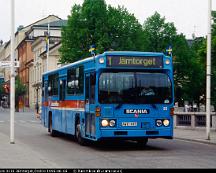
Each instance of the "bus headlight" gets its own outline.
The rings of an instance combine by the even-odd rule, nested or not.
[[[163,119],[163,124],[165,127],[169,126],[170,123],[169,120],[165,119],[164,121]]]
[[[160,127],[161,125],[162,127],[163,122],[162,124],[162,120],[156,120],[156,126]]]
[[[168,59],[166,59],[165,62],[166,65],[169,65],[170,64],[170,60]]]
[[[104,58],[100,58],[99,61],[100,64],[103,64],[104,62]]]
[[[110,127],[114,127],[116,123],[115,120],[110,120],[109,125]]]
[[[102,127],[105,127],[109,125],[109,121],[105,119],[104,118],[101,122]]]

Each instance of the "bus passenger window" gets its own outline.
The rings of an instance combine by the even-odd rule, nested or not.
[[[58,74],[53,74],[55,75],[50,75],[48,79],[49,81],[48,89],[49,95],[50,96],[54,95],[58,95]]]
[[[67,76],[67,93],[72,95],[83,94],[84,80],[84,67],[82,66],[79,67],[70,69],[69,71],[68,69]]]

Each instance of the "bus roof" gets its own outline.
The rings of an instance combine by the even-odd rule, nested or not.
[[[104,54],[99,54],[95,56],[95,59],[97,59],[102,56],[113,56],[111,55],[115,56],[120,55],[124,56],[122,55],[133,56],[163,56],[164,54],[165,53],[153,52],[147,52],[131,51],[108,51],[106,52],[102,53]],[[70,67],[70,66],[74,66],[81,63],[84,63],[94,60],[94,57],[89,57],[72,63],[70,63],[59,68],[46,72],[43,73],[43,75],[44,75],[55,72],[56,71],[64,69]]]
[[[132,51],[110,51],[102,53],[105,55],[121,55],[136,56],[134,55],[141,56],[145,56],[149,55],[160,56],[164,55],[163,53],[155,52],[146,52]]]

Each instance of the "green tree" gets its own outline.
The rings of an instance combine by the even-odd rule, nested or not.
[[[83,6],[75,5],[72,7],[71,14],[68,18],[68,25],[62,28],[62,46],[60,50],[61,56],[60,63],[67,63],[76,61],[85,57],[90,56],[89,49],[90,45],[96,45],[96,53],[102,53],[108,50],[142,50],[142,27],[134,16],[134,15],[129,13],[124,7],[120,7],[116,8],[109,6],[108,8],[104,0],[84,0]]]
[[[177,36],[176,29],[173,23],[166,23],[165,21],[165,17],[161,17],[159,13],[155,12],[155,14],[148,18],[147,19],[144,23],[143,27],[144,41],[144,50],[146,51],[159,52],[164,51],[167,46],[174,43],[174,40],[176,37]]]
[[[174,68],[175,90],[175,101],[179,102],[179,103],[183,104],[183,100],[190,100],[194,99],[190,97],[192,89],[192,82],[194,77],[192,73],[192,69],[196,67],[193,54],[184,35],[182,34],[177,34],[176,29],[173,23],[166,22],[165,17],[161,17],[159,13],[156,12],[153,16],[149,17],[144,23],[143,27],[144,41],[143,49],[146,51],[161,52],[165,51],[165,48],[169,45],[171,45],[173,49]],[[192,94],[195,95],[197,94]]]
[[[3,84],[0,84],[0,96],[5,93],[3,86]]]
[[[108,45],[107,14],[106,4],[104,0],[84,0],[83,6],[77,5],[72,6],[71,14],[68,18],[68,22],[67,26],[63,27],[62,32],[62,46],[60,50],[61,56],[60,62],[65,63],[73,62],[77,60],[81,59],[90,55],[88,50],[89,50],[90,45],[96,44],[99,52],[105,49]]]
[[[137,51],[141,51],[143,48],[143,33],[142,26],[139,22],[134,15],[129,13],[126,8],[118,6],[118,8],[116,8],[109,6],[108,9],[108,21],[109,35],[110,43],[109,47],[114,50],[118,50]]]
[[[212,37],[211,62],[211,75],[211,103],[214,107],[215,111],[216,109],[216,11],[213,11],[212,14],[213,19],[212,30]],[[207,46],[207,40],[204,38],[203,37],[197,45],[196,46],[194,50],[195,53],[196,51],[196,57],[201,68],[199,75],[202,75],[202,80],[199,81],[202,82],[202,85],[196,86],[197,88],[199,87],[202,92],[201,96],[202,95],[204,96],[203,103],[205,102],[206,90],[206,64]]]
[[[191,76],[191,80],[188,87],[188,93],[190,94],[190,98],[197,103],[198,103],[198,107],[200,103],[204,103],[205,100],[203,96],[205,95],[205,67],[206,69],[205,62],[205,55],[202,53],[206,51],[205,44],[206,46],[206,39],[202,38],[196,38],[193,43],[191,48],[192,52],[192,57],[193,63],[191,69],[192,69],[190,74]]]
[[[211,98],[212,104],[212,106],[213,104],[216,111],[216,11],[213,11],[212,14],[213,19],[212,30],[212,59],[211,57],[212,63],[212,71],[211,86],[211,92],[212,100]]]
[[[203,69],[204,67],[202,63],[202,57],[201,59],[198,51],[197,51],[199,47],[200,48],[202,41],[202,39],[193,40],[194,44],[190,47],[188,43],[183,35],[178,35],[176,38],[174,46],[175,60],[174,69],[175,67],[175,73],[176,95],[176,99],[177,101],[186,100],[192,102],[190,103],[195,102],[199,105],[200,101],[201,103],[200,96],[203,95],[204,90],[203,88],[205,80],[204,79],[204,73]]]

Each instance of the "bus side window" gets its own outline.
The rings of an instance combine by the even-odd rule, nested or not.
[[[49,76],[48,79],[49,80],[48,89],[49,96],[56,95],[58,95],[58,74],[53,74]]]
[[[67,94],[76,95],[83,94],[84,80],[84,68],[83,66],[79,66],[81,67],[73,68],[69,69],[67,73]]]

